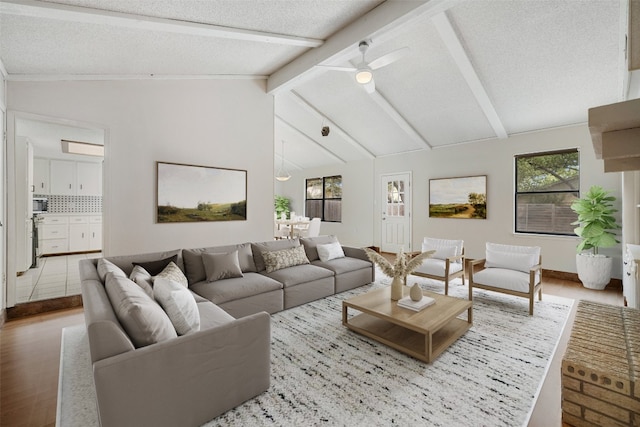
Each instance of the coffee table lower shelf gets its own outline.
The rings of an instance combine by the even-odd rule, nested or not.
[[[361,313],[343,322],[346,327],[354,331],[384,344],[420,360],[430,363],[469,329],[472,325],[466,319],[454,318],[433,333],[425,331],[418,332],[371,315],[365,313]]]

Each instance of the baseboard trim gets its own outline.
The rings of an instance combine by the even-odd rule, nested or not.
[[[35,315],[53,311],[79,307],[83,307],[81,294],[72,296],[30,302],[19,304],[13,307],[7,308],[6,315],[7,320],[10,320]]]

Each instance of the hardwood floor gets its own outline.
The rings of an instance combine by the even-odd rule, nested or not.
[[[4,427],[25,426],[34,427],[55,426],[61,331],[63,327],[84,323],[82,308],[75,308],[8,321],[0,331],[0,425]],[[565,329],[564,344],[561,340],[532,416],[530,426],[560,426],[560,381],[559,366],[571,327],[569,323]],[[620,290],[593,291],[584,288],[578,283],[555,279],[545,279],[544,295],[556,295],[576,299],[584,299],[622,306],[622,296]]]

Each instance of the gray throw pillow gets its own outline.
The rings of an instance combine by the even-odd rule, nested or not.
[[[109,261],[104,258],[100,258],[97,263],[97,271],[100,278],[103,283],[105,283],[106,277],[108,273],[112,273],[115,275],[126,278],[126,275],[121,268]]]
[[[242,271],[239,264],[238,251],[234,251],[229,253],[203,253],[202,258],[206,273],[206,280],[209,282],[230,278],[243,277]]]
[[[165,277],[158,275],[155,280],[154,292],[155,298],[164,309],[179,336],[195,332],[200,331],[200,317],[197,304],[191,292],[183,285]]]
[[[177,333],[168,316],[159,304],[147,295],[143,289],[129,279],[109,273],[106,279],[106,290],[112,306],[118,319],[136,348],[145,346],[177,337]]]

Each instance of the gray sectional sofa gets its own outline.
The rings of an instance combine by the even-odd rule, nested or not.
[[[369,283],[375,280],[375,269],[362,249],[339,246],[334,235],[321,237],[262,242],[113,257],[80,261],[83,303],[96,389],[98,411],[102,426],[198,426],[268,389],[270,382],[270,314]],[[135,277],[136,283],[129,279],[136,264],[151,269],[167,263],[170,258],[183,273],[199,315],[199,329],[179,336],[160,305],[153,300],[153,294]],[[327,259],[325,247],[341,248],[340,257],[323,261],[318,254],[318,245]],[[296,265],[286,266],[291,259],[297,260],[304,259]],[[237,261],[230,266],[224,264],[231,258]],[[336,313],[336,322],[340,321],[341,313]],[[295,258],[282,257],[285,252]]]

